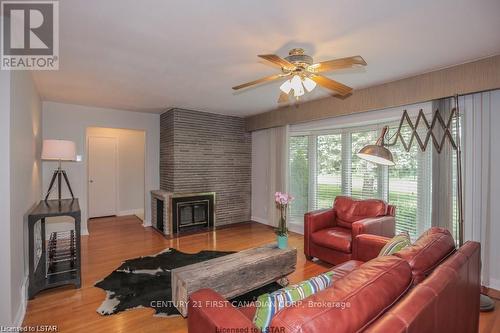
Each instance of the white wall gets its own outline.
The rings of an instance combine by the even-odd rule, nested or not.
[[[252,132],[252,166],[251,175],[252,179],[251,198],[252,202],[251,207],[251,220],[265,224],[268,224],[268,211],[270,208],[275,210],[274,203],[269,203],[269,185],[267,181],[269,172],[268,168],[270,155],[269,139],[269,130],[261,130]]]
[[[40,164],[41,142],[41,101],[31,76],[31,72],[16,71],[12,74],[11,83],[11,131],[10,135],[11,139],[10,165],[11,169],[11,254],[11,273],[12,307],[17,320],[24,318],[26,277],[28,269],[28,248],[28,241],[27,226],[25,222],[26,212],[39,201],[41,196],[41,169]]]
[[[0,325],[8,325],[12,323],[11,310],[11,295],[10,291],[11,285],[10,262],[11,258],[10,239],[10,227],[11,223],[10,214],[10,88],[11,72],[0,70],[0,156],[3,156],[0,160],[0,267],[3,267],[3,271],[0,275],[0,293],[2,296],[0,300]]]
[[[110,137],[116,138],[118,143],[118,161],[117,165],[118,187],[117,199],[118,215],[128,215],[135,214],[143,219],[145,198],[144,196],[145,166],[145,131],[107,128],[93,127],[87,130],[87,137],[93,136]]]
[[[41,189],[41,178],[39,154],[41,146],[41,102],[29,71],[14,71],[10,73],[0,70],[0,107],[1,111],[0,126],[0,152],[2,156],[2,163],[0,167],[1,200],[0,261],[2,272],[0,279],[0,291],[2,295],[0,302],[0,325],[20,325],[24,316],[26,304],[27,248],[27,226],[25,220],[25,213],[40,199]]]
[[[145,225],[150,225],[150,200],[149,191],[159,188],[159,122],[160,118],[158,114],[143,113],[117,110],[51,102],[44,102],[42,115],[43,139],[65,139],[75,141],[77,149],[77,153],[83,157],[82,162],[64,163],[63,167],[68,174],[75,196],[79,198],[82,214],[82,234],[88,233],[87,224],[87,180],[86,165],[87,161],[86,150],[86,130],[90,127],[103,127],[129,129],[145,131],[146,149],[145,154],[146,158],[145,171]],[[46,191],[54,168],[56,168],[56,163],[44,161],[42,167],[43,191]],[[62,193],[66,197],[70,196],[66,190]]]

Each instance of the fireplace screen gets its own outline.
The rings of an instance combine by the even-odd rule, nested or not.
[[[204,194],[202,195],[173,197],[172,202],[172,224],[174,233],[181,233],[189,230],[202,228],[213,227],[214,221],[214,194]]]
[[[203,222],[204,224],[207,220],[208,201],[204,202],[206,203],[201,204],[197,204],[193,206],[193,210],[194,214],[193,219],[194,223],[198,223]]]
[[[209,203],[208,200],[203,200],[205,201],[187,202],[179,203],[177,209],[178,207],[178,217],[179,227],[189,226],[203,224],[207,223]]]
[[[192,206],[188,205],[180,205],[179,210],[179,220],[180,226],[186,225],[187,224],[191,224],[193,219],[192,218],[193,214],[192,213]]]

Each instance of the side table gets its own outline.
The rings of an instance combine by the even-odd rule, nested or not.
[[[68,284],[72,284],[79,288],[81,287],[81,261],[80,234],[81,214],[78,199],[65,199],[61,200],[41,200],[28,214],[29,252],[29,277],[28,298],[32,300],[39,291],[46,289]],[[45,219],[49,217],[55,217],[58,216],[71,216],[74,220],[74,230],[51,233],[48,241],[46,241],[45,232]]]

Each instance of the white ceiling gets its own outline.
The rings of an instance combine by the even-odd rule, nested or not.
[[[35,72],[35,80],[40,93],[45,100],[147,112],[160,112],[172,106],[239,116],[247,116],[276,108],[280,82],[271,83],[233,93],[232,86],[275,73],[280,70],[256,58],[257,54],[274,53],[284,57],[290,48],[303,47],[317,61],[361,54],[369,65],[365,69],[328,74],[328,76],[355,88],[359,88],[390,81],[500,53],[500,0],[422,0],[414,1],[390,0],[342,1],[338,0],[280,1],[258,0],[105,0],[60,0],[60,70]],[[326,90],[318,88],[305,99],[329,96]]]

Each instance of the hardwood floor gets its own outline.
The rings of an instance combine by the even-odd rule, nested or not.
[[[109,316],[100,316],[96,311],[106,294],[101,289],[93,287],[94,283],[112,272],[123,260],[140,256],[155,254],[168,247],[172,247],[184,252],[194,253],[204,249],[210,249],[224,251],[234,250],[238,251],[275,241],[275,235],[269,227],[256,223],[245,223],[212,232],[185,236],[173,239],[166,239],[151,228],[143,228],[139,219],[133,216],[96,219],[89,222],[90,236],[82,236],[82,288],[77,290],[69,286],[41,292],[34,300],[29,301],[25,318],[24,325],[57,325],[60,332],[164,332],[173,333],[187,331],[187,321],[180,317],[161,318],[153,316],[153,310],[148,308],[132,310]],[[298,249],[298,259],[296,271],[288,277],[292,283],[297,282],[326,271],[330,266],[320,263],[307,262],[302,254],[303,244],[302,235],[290,234],[290,244]],[[500,333],[500,310],[491,313],[481,314],[480,325],[480,333]],[[497,301],[497,310],[500,305]]]

